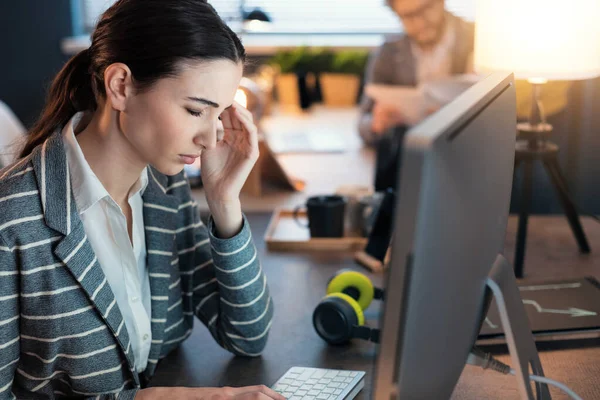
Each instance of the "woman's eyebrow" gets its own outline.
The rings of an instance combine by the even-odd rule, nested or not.
[[[196,97],[187,97],[187,99],[195,101],[211,106],[215,108],[219,108],[219,104],[210,100],[202,98]]]

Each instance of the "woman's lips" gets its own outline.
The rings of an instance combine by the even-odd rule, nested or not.
[[[180,157],[185,164],[193,164],[199,156],[197,155],[180,155]]]

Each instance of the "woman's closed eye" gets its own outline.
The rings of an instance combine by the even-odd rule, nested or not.
[[[203,112],[203,111],[194,110],[192,109],[186,108],[186,109],[190,115],[195,116],[193,117],[198,117],[202,116]]]

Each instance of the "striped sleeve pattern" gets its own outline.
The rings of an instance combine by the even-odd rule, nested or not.
[[[12,385],[17,366],[20,359],[19,310],[19,301],[18,276],[15,259],[13,254],[4,240],[0,237],[0,355],[0,399],[15,399],[16,397],[12,391]]]
[[[178,233],[179,266],[184,294],[191,298],[190,305],[195,315],[206,325],[213,336],[222,347],[237,355],[248,356],[258,356],[265,347],[273,316],[273,305],[266,279],[261,267],[248,222],[244,215],[242,230],[235,236],[228,239],[220,239],[215,236],[212,218],[209,219],[208,227],[203,224],[200,218],[197,206],[191,198],[191,192],[187,184],[181,188],[186,192],[183,196],[184,202],[179,211],[180,225],[189,226],[191,221],[193,228],[187,235]]]

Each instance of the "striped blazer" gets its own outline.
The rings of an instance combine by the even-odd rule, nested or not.
[[[132,399],[145,382],[151,378],[160,360],[190,336],[195,315],[206,325],[217,342],[224,348],[237,355],[258,356],[265,346],[273,314],[273,305],[246,218],[241,233],[225,241],[213,236],[212,219],[207,228],[202,223],[183,172],[170,178],[149,167],[149,183],[143,195],[148,270],[150,275],[152,341],[147,369],[140,375],[135,371],[129,336],[114,296],[87,238],[73,198],[66,155],[61,135],[58,131],[29,156],[0,171],[0,399],[50,399],[68,396],[103,399]]]

